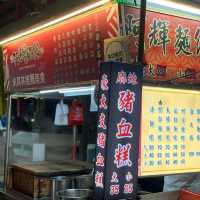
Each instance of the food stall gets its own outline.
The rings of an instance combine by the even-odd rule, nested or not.
[[[139,176],[148,176],[181,174],[188,174],[198,172],[193,176],[198,180],[199,167],[197,164],[199,160],[198,154],[199,150],[198,131],[198,106],[197,104],[199,96],[199,52],[199,24],[198,17],[199,9],[198,4],[193,4],[190,2],[179,3],[174,1],[160,1],[148,0],[145,22],[144,53],[144,79],[146,84],[143,88],[142,95],[142,114],[141,131]],[[133,41],[129,51],[132,56],[128,56],[129,60],[136,60],[139,34],[138,30],[140,13],[138,7],[123,5],[121,8],[125,16],[120,19],[123,25],[124,35],[127,35],[126,39],[122,38],[118,38],[118,43],[127,44],[130,36]],[[165,191],[172,190],[173,187],[164,187]],[[200,192],[193,185],[194,192]],[[113,42],[109,39],[107,45]],[[177,176],[170,176],[171,179]],[[165,184],[168,185],[166,181],[168,177],[165,180]],[[181,110],[185,112],[181,114]],[[193,119],[193,123],[189,122]],[[173,185],[173,181],[169,183]],[[184,177],[181,181],[184,182]]]
[[[119,62],[124,61],[119,53],[125,53],[126,57],[125,62],[137,62],[140,22],[140,12],[138,0],[135,6],[119,5],[102,1],[97,7],[91,6],[81,10],[84,14],[80,15],[80,10],[62,18],[64,20],[38,32],[33,32],[27,36],[4,44],[5,88],[10,93],[9,102],[9,122],[7,138],[7,150],[5,178],[6,182],[5,189],[6,194],[20,195],[20,198],[39,198],[44,197],[55,198],[58,179],[69,176],[74,180],[77,176],[91,172],[90,166],[84,162],[70,161],[75,158],[85,160],[87,148],[88,143],[88,150],[93,146],[87,142],[95,135],[96,140],[96,126],[98,119],[97,112],[90,114],[88,102],[93,100],[92,110],[96,111],[94,100],[94,89],[98,82],[99,63],[103,61],[103,52],[104,40],[109,38],[114,41],[116,36],[123,35],[131,36],[132,40],[130,49],[121,49],[119,38],[117,43],[109,41],[109,47],[105,48],[109,55],[109,59],[118,56]],[[137,151],[139,156],[138,167],[134,172],[134,176],[147,177],[152,176],[191,172],[199,172],[199,165],[194,168],[190,161],[195,162],[199,160],[198,146],[199,142],[199,134],[185,145],[186,139],[182,141],[184,137],[176,138],[182,142],[176,148],[187,149],[187,153],[180,155],[175,151],[173,156],[168,154],[172,147],[169,142],[177,137],[170,138],[167,133],[162,141],[157,137],[162,129],[172,130],[175,126],[159,125],[152,136],[153,125],[160,123],[160,119],[166,117],[167,107],[174,112],[175,106],[180,113],[185,107],[187,126],[191,117],[191,109],[198,120],[198,103],[191,105],[191,101],[199,102],[199,92],[195,89],[189,90],[188,83],[199,84],[199,77],[198,68],[199,62],[199,34],[198,27],[199,23],[194,16],[190,18],[183,18],[180,13],[170,13],[164,14],[156,8],[146,12],[147,18],[145,26],[145,64],[144,71],[146,84],[150,82],[152,87],[144,86],[142,90],[142,101],[138,97],[137,102],[142,105],[142,112],[138,109],[136,116],[142,113],[141,122],[142,126],[141,141],[136,137],[134,141],[140,142],[140,147],[136,151],[133,163],[137,162]],[[78,102],[83,105],[84,119],[81,124],[67,125],[66,117],[74,101]],[[33,115],[29,116],[31,127],[26,125],[26,130],[21,130],[13,124],[13,117],[25,116],[25,123],[28,117],[25,112],[31,110]],[[63,105],[60,111],[65,114],[64,122],[58,125],[52,113],[56,113],[57,104]],[[130,82],[118,82],[124,86],[128,83],[131,89],[138,83],[133,72],[129,70],[125,73],[130,74]],[[177,198],[178,192],[153,195],[154,198],[161,199],[172,197]],[[158,111],[164,108],[166,112],[161,114],[155,111],[153,119],[148,106],[152,107]],[[187,94],[187,97],[183,102],[176,102],[170,97],[171,93],[175,94],[177,99],[184,99]],[[126,188],[126,193],[131,194],[134,186],[127,183]],[[156,160],[157,154],[161,155],[162,148],[167,148],[161,159]],[[182,37],[176,38],[178,33],[183,34],[187,45],[182,41]],[[132,175],[126,170],[127,180],[132,180]],[[130,116],[126,115],[121,124],[126,123]],[[102,167],[102,155],[99,154],[100,163],[95,163]],[[152,198],[152,194],[140,197],[144,199]],[[155,97],[149,106],[149,95]],[[114,196],[119,188],[112,186]],[[106,161],[114,168],[113,163],[106,157]],[[109,177],[113,175],[111,170],[106,169]],[[73,180],[72,183],[65,183],[65,189],[71,184],[76,184]],[[157,150],[158,142],[164,142],[161,147]],[[180,83],[176,88],[171,82]],[[129,150],[130,144],[122,144]],[[131,121],[139,123],[136,119],[129,118]],[[170,160],[166,158],[174,156],[178,157]],[[198,128],[198,121],[192,126]],[[20,130],[20,134],[15,131],[14,127]],[[114,146],[109,151],[112,156]],[[139,84],[141,90],[141,78],[139,78]],[[58,148],[56,140],[61,142]],[[113,181],[117,181],[117,177],[113,176]],[[160,84],[164,87],[154,88]],[[107,185],[107,191],[110,185],[108,180]],[[46,129],[47,134],[41,133]],[[25,139],[28,131],[28,140]],[[128,50],[132,52],[127,56]],[[179,115],[176,120],[181,120]],[[163,159],[167,162],[159,162]],[[178,20],[178,23],[171,23]],[[38,116],[39,111],[43,112]],[[57,125],[62,126],[57,129]]]
[[[153,177],[148,189],[154,184],[153,178],[157,176],[164,176],[164,191],[177,191],[177,192],[164,193],[142,196],[145,199],[177,199],[180,195],[182,199],[193,199],[199,199],[199,174],[200,170],[198,164],[200,163],[198,154],[199,150],[198,116],[199,88],[199,56],[198,52],[199,46],[199,22],[197,16],[199,12],[199,8],[190,6],[172,1],[158,1],[147,1],[147,7],[145,23],[144,54],[144,84],[142,88],[141,115],[141,125],[139,155],[139,169],[138,175],[142,178]],[[136,6],[128,6],[128,1],[118,1],[124,3],[121,7],[121,29],[125,37],[112,38],[105,41],[104,50],[106,61],[116,61],[124,63],[130,63],[137,62],[138,56],[140,21],[140,10]],[[101,189],[105,196],[112,198],[124,199],[128,192],[125,189],[127,185],[126,166],[123,172],[118,169],[112,167],[112,165],[107,166],[107,157],[111,151],[109,146],[108,150],[104,149],[105,161],[105,169],[99,168],[96,162],[97,176],[99,178],[100,172],[104,180],[102,188],[99,184],[100,179],[97,179],[96,187],[97,191]],[[119,150],[116,145],[113,150],[115,153],[113,157],[112,162],[116,163],[116,155],[119,155],[119,159],[123,164],[123,149]],[[128,79],[125,70],[118,72],[124,85]],[[114,169],[112,178],[107,180],[108,168]],[[184,191],[179,191],[181,188],[185,188],[198,194],[194,194]],[[120,92],[118,97],[111,98],[113,101],[120,102]],[[119,122],[115,128],[116,135],[113,140],[117,138]],[[116,115],[120,108],[119,104],[115,111]],[[106,140],[111,137],[108,130]],[[129,152],[127,157],[131,160],[131,152]],[[137,130],[133,129],[131,130],[138,134]],[[107,181],[111,184],[108,190],[108,186]],[[114,83],[118,83],[118,77]],[[113,118],[109,118],[107,124]],[[127,99],[123,99],[125,104]],[[121,181],[117,181],[119,176]],[[135,143],[137,146],[138,139]]]
[[[95,149],[97,109],[96,103],[95,90],[97,84],[98,70],[99,63],[103,60],[103,45],[104,39],[118,35],[118,24],[116,21],[118,13],[117,5],[103,0],[66,15],[49,27],[35,32],[15,40],[7,42],[3,45],[4,68],[5,80],[5,88],[8,95],[8,125],[5,170],[5,186],[4,194],[10,195],[20,199],[41,199],[45,198],[56,199],[56,195],[60,194],[61,197],[66,196],[65,189],[72,188],[88,189],[92,187],[92,177],[94,153]]]

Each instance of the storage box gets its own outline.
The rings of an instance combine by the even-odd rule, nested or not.
[[[52,177],[71,177],[73,174],[74,176],[85,175],[91,173],[92,169],[92,165],[89,163],[84,162],[80,161],[54,161],[32,162],[26,162],[20,161],[20,163],[14,163],[10,166],[12,169],[12,184],[10,184],[14,190],[30,196],[36,198],[41,198],[50,196],[51,192],[52,181],[51,180]]]
[[[50,196],[51,188],[51,182],[48,178],[35,176],[24,170],[17,168],[12,168],[12,181],[13,179],[12,188],[15,190],[21,192],[34,198],[39,198],[46,197]]]
[[[143,195],[140,196],[140,200],[200,200],[200,194],[195,193],[185,190],[180,190],[182,191],[172,192],[167,192],[155,193],[151,194]]]
[[[199,193],[194,193],[190,191],[184,190],[182,190],[180,194],[180,200],[200,200],[200,193],[198,194]]]

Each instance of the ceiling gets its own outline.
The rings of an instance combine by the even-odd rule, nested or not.
[[[62,15],[64,13],[68,12],[88,3],[95,2],[99,0],[0,0],[0,39],[4,38],[8,35],[11,35],[19,31],[24,30],[31,26],[47,21],[56,16]],[[200,6],[200,0],[172,0],[181,3],[192,4],[197,7]]]
[[[57,0],[0,0],[0,28],[21,18],[26,15],[33,14],[37,14],[37,13],[42,11],[45,7],[52,3],[56,1]]]
[[[40,12],[51,4],[57,2],[55,1],[59,2],[59,0],[0,0],[0,28],[1,28],[6,25],[20,19],[22,17],[26,15],[35,15],[40,13]],[[183,1],[191,3],[192,2],[196,3],[200,3],[200,0],[177,0],[175,1],[183,2]],[[72,0],[65,0],[65,2],[70,4],[70,1]],[[85,0],[83,0],[84,3]]]
[[[70,12],[86,5],[99,1],[100,0],[0,0],[0,40],[6,38],[8,35],[11,36],[18,32],[26,30],[30,28],[46,22],[50,21],[56,17],[62,16],[62,15]]]

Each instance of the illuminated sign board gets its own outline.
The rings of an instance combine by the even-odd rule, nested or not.
[[[200,44],[199,40],[200,36],[200,22],[190,19],[182,18],[177,16],[160,13],[151,11],[146,11],[145,28],[145,50],[144,57],[146,65],[144,73],[145,79],[149,80],[160,81],[166,81],[176,79],[176,82],[184,82],[199,83],[200,77],[199,71],[200,55]],[[121,6],[121,12],[125,14],[120,19],[120,25],[123,35],[130,35],[134,38],[135,42],[132,42],[132,49],[138,49],[138,45],[140,22],[140,9],[129,6]],[[183,39],[186,43],[182,42],[181,36]],[[187,43],[188,42],[188,45],[184,45]],[[134,53],[137,55],[137,52]]]
[[[5,89],[8,91],[36,90],[44,88],[49,88],[62,85],[67,83],[82,82],[94,80],[98,79],[98,65],[100,61],[103,61],[103,45],[104,39],[118,36],[118,17],[117,5],[113,4],[109,4],[95,10],[62,22],[46,30],[38,32],[29,37],[25,37],[5,45],[4,44],[3,53],[5,68]]]
[[[172,174],[196,172],[200,172],[200,91],[181,90],[177,89],[162,88],[148,87],[143,87],[142,100],[142,114],[141,137],[141,145],[140,149],[141,153],[140,168],[139,176],[157,175]]]

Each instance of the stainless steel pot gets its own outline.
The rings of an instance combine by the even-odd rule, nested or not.
[[[91,200],[93,196],[93,194],[92,190],[86,189],[66,189],[68,190],[63,190],[58,192],[57,194],[58,200]]]
[[[76,177],[75,181],[76,185],[76,188],[83,189],[93,189],[93,175],[84,175]]]
[[[72,179],[68,178],[64,177],[66,178],[57,179],[56,182],[56,191],[63,191],[70,188],[74,188],[72,186]]]

